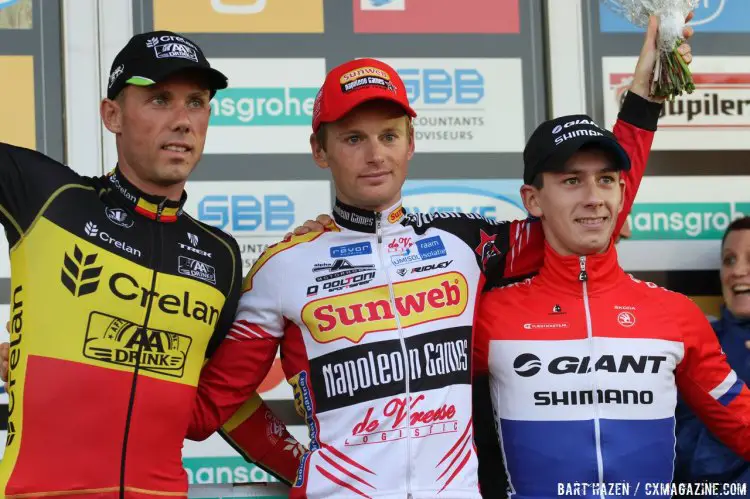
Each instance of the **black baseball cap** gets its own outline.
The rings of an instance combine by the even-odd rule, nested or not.
[[[110,71],[107,98],[113,99],[128,85],[147,86],[159,83],[179,71],[191,69],[204,73],[213,97],[217,90],[226,88],[228,84],[226,75],[211,67],[199,46],[190,40],[171,31],[154,31],[135,35],[117,55],[114,60]]]
[[[529,139],[524,150],[524,184],[531,184],[539,173],[556,171],[561,172],[569,158],[585,145],[597,144],[604,150],[608,150],[612,152],[617,161],[616,168],[623,170],[629,170],[631,165],[629,157],[612,132],[598,126],[588,115],[568,115],[543,122],[533,133]]]

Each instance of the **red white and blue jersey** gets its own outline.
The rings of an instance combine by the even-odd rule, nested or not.
[[[546,245],[544,265],[536,277],[483,294],[474,347],[475,370],[490,373],[491,394],[513,499],[551,498],[575,484],[588,484],[585,497],[606,497],[613,490],[635,498],[656,492],[647,483],[669,484],[673,477],[675,408],[678,391],[714,434],[741,456],[750,461],[750,392],[729,366],[710,325],[697,305],[685,296],[630,277],[620,269],[613,244],[605,253],[587,256],[561,256]]]

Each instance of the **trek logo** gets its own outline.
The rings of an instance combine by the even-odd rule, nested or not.
[[[137,300],[142,308],[147,307],[153,295],[152,306],[157,307],[162,313],[175,315],[180,314],[185,317],[199,321],[210,326],[214,326],[220,313],[220,309],[212,305],[193,298],[190,291],[184,291],[182,295],[168,294],[162,294],[141,284],[132,276],[126,273],[119,272],[112,275],[109,280],[109,289],[117,298],[128,301]]]
[[[156,58],[181,58],[191,60],[198,63],[198,56],[197,47],[189,41],[179,36],[164,35],[160,37],[153,37],[147,40],[147,47],[154,49]]]
[[[78,246],[75,245],[72,256],[66,252],[64,256],[63,265],[61,272],[61,282],[73,296],[78,297],[92,293],[97,290],[102,269],[102,266],[95,266],[98,254],[95,253],[84,255]]]
[[[85,357],[98,361],[130,367],[138,366],[142,370],[175,377],[182,377],[192,339],[188,336],[166,331],[147,328],[120,318],[94,311],[89,318],[83,352]]]
[[[370,333],[395,330],[397,326],[395,314],[399,315],[400,327],[405,328],[424,323],[460,316],[466,309],[468,302],[468,284],[464,276],[457,271],[393,284],[394,304],[390,299],[389,287],[385,285],[328,298],[317,299],[306,304],[301,313],[302,319],[314,339],[320,343],[326,343],[342,339],[357,343],[366,335]]]
[[[118,208],[113,208],[105,207],[105,213],[108,219],[113,223],[122,227],[127,228],[131,228],[134,224],[134,220],[130,219],[128,214],[125,210]]]
[[[214,267],[197,260],[183,256],[178,256],[178,272],[183,275],[196,278],[216,285],[216,272]]]
[[[447,252],[440,236],[435,236],[416,241],[416,251],[410,247],[404,250],[402,254],[392,255],[391,260],[394,266],[398,266],[420,261],[446,256]]]
[[[667,356],[641,356],[604,354],[592,363],[591,357],[585,356],[580,358],[572,356],[563,356],[553,359],[548,366],[548,372],[555,375],[576,374],[584,374],[596,371],[604,371],[612,373],[627,373],[644,374],[648,373],[657,374],[661,365],[667,361]],[[518,375],[524,377],[531,377],[538,373],[542,367],[541,360],[536,355],[529,353],[520,354],[515,360],[513,367]]]
[[[346,245],[331,247],[330,250],[330,256],[333,258],[343,258],[363,255],[372,254],[372,248],[370,242],[363,242]]]
[[[89,237],[96,238],[120,250],[137,257],[142,257],[141,251],[123,241],[118,240],[111,236],[106,232],[99,229],[97,225],[90,221],[85,224],[84,231]]]
[[[199,240],[198,236],[191,233],[187,233],[188,240],[191,244],[191,246],[182,243],[178,243],[179,247],[184,250],[190,251],[197,254],[204,256],[208,258],[212,258],[212,253],[203,250],[197,247]]]

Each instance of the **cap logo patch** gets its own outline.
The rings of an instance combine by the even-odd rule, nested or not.
[[[152,37],[147,42],[147,47],[154,48],[155,54],[157,58],[181,58],[191,60],[195,62],[199,62],[196,48],[193,44],[181,37],[167,35],[159,37]]]
[[[390,75],[386,71],[370,66],[366,66],[350,71],[341,76],[340,81],[342,92],[347,93],[362,87],[369,87],[373,86],[380,87],[392,92],[396,93],[396,87],[391,81]]]
[[[111,88],[117,79],[124,71],[124,65],[122,64],[113,70],[109,78],[109,87],[107,88]]]
[[[579,120],[575,120],[567,122],[563,125],[559,124],[553,128],[552,133],[556,134],[560,133],[563,129],[565,129],[576,126],[583,125],[588,125],[600,128],[594,121],[583,119]]]

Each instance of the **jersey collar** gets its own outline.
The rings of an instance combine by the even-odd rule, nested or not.
[[[361,209],[344,203],[337,199],[333,211],[334,220],[340,226],[347,229],[355,231],[374,234],[377,230],[377,221],[380,220],[380,225],[384,229],[391,225],[400,224],[405,215],[404,209],[400,200],[395,204],[389,208],[380,212]]]
[[[166,197],[151,195],[143,192],[137,188],[125,178],[118,166],[106,175],[107,180],[114,190],[126,203],[130,205],[135,212],[153,220],[161,222],[174,222],[182,213],[187,194],[183,191],[180,201],[171,200]]]
[[[545,241],[544,263],[539,272],[539,277],[547,284],[560,288],[568,289],[579,294],[582,283],[582,264],[585,268],[585,279],[587,283],[587,292],[592,293],[609,288],[624,276],[624,271],[620,268],[614,242],[610,242],[608,249],[604,252],[581,257],[577,255],[565,256],[559,254]]]

